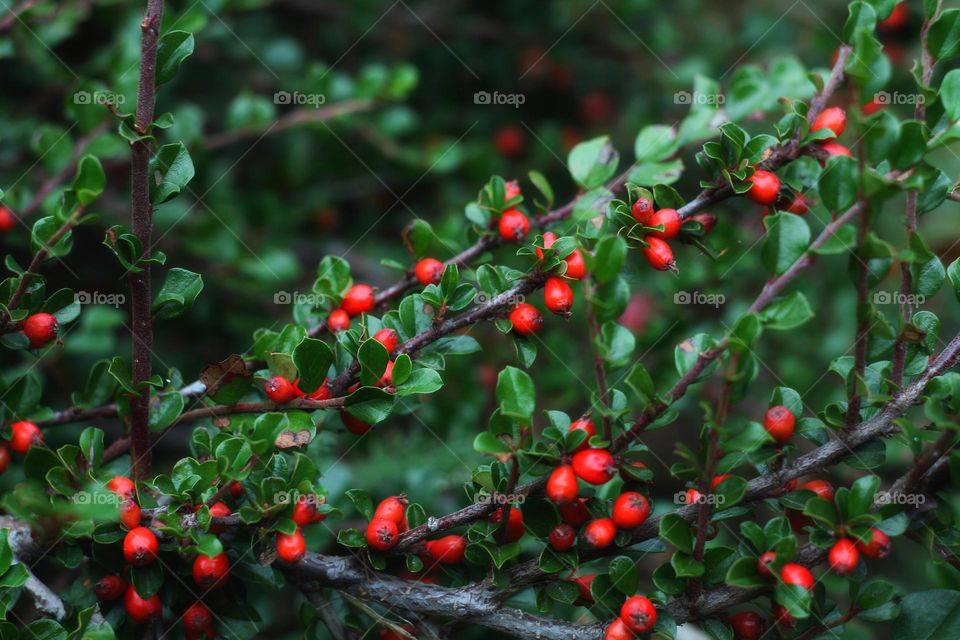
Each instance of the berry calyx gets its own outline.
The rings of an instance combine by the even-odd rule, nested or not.
[[[551,474],[546,486],[546,493],[548,497],[553,503],[558,505],[569,504],[573,502],[577,499],[578,490],[577,477],[572,466],[568,465],[560,465]]]
[[[498,227],[501,237],[508,242],[518,242],[524,238],[529,230],[529,221],[526,215],[520,211],[515,209],[504,211],[500,218]]]
[[[746,196],[758,204],[767,205],[771,205],[775,203],[777,199],[781,185],[781,181],[776,175],[771,172],[763,170],[758,170],[746,181],[751,184],[750,189],[746,192]]]
[[[319,512],[318,505],[326,502],[325,498],[319,497],[315,495],[300,495],[295,506],[292,518],[298,526],[304,526],[316,523],[325,519],[326,515]]]
[[[583,538],[587,545],[595,549],[602,549],[608,547],[613,541],[617,532],[616,526],[612,519],[608,518],[600,518],[592,521],[586,524],[582,533]]]
[[[343,298],[341,303],[341,307],[348,315],[352,317],[372,311],[375,305],[375,293],[373,289],[370,285],[362,284],[357,284],[348,289]]]
[[[38,426],[32,422],[26,421],[19,421],[11,424],[12,433],[10,443],[10,449],[17,453],[24,455],[29,451],[30,447],[36,444],[42,444],[44,439],[42,432]]]
[[[845,111],[839,107],[831,107],[822,111],[813,122],[810,127],[810,132],[814,132],[824,129],[830,130],[834,135],[830,138],[825,138],[821,140],[830,140],[840,136],[844,131],[846,126],[847,118]]]
[[[572,289],[562,278],[556,277],[552,277],[547,280],[544,290],[544,302],[546,307],[552,312],[563,317],[569,317],[574,300],[574,294]]]
[[[329,330],[334,333],[347,330],[350,326],[350,316],[344,309],[334,309],[328,317],[326,323]]]
[[[416,263],[414,270],[415,277],[420,284],[425,286],[439,283],[444,271],[444,264],[435,258],[424,258]]]
[[[657,237],[648,236],[644,239],[647,245],[640,250],[650,266],[658,270],[671,270],[676,271],[676,265],[672,250],[668,244],[663,240]]]
[[[794,430],[795,422],[795,416],[786,406],[778,405],[768,409],[764,417],[763,425],[765,430],[779,443],[784,443],[790,440]]]
[[[22,330],[28,339],[30,348],[40,348],[57,337],[59,327],[57,319],[52,315],[48,313],[37,313],[29,316],[22,322]]]
[[[802,587],[806,590],[812,589],[814,585],[814,579],[810,571],[802,565],[792,563],[788,563],[781,568],[780,577],[783,582],[788,585],[798,585]]]
[[[464,536],[456,535],[449,535],[436,540],[427,541],[425,545],[427,552],[432,559],[443,564],[457,564],[463,561],[465,549],[467,545],[467,541]]]
[[[543,323],[542,314],[534,307],[527,303],[518,303],[509,314],[509,319],[515,332],[521,335],[530,336],[538,332]]]
[[[856,543],[857,549],[865,556],[869,558],[880,559],[887,557],[889,555],[891,547],[891,540],[884,532],[877,528],[872,528],[869,542],[865,543],[859,540]]]
[[[639,223],[645,226],[656,226],[648,224],[650,219],[654,214],[653,203],[649,198],[641,197],[634,202],[631,208],[631,216]]]
[[[650,217],[648,223],[644,226],[653,227],[663,226],[663,231],[650,231],[649,236],[666,240],[674,237],[678,235],[680,231],[682,222],[680,215],[676,210],[667,208],[659,210]]]
[[[548,541],[551,547],[557,551],[565,551],[571,548],[575,542],[576,534],[575,530],[571,525],[564,523],[560,523],[552,529],[548,535]]]
[[[610,452],[604,449],[585,449],[574,454],[572,461],[573,470],[578,477],[588,483],[598,485],[608,482],[616,472],[616,467],[613,456]]]
[[[158,550],[158,542],[156,537],[152,531],[145,527],[135,527],[126,534],[123,544],[123,553],[126,560],[129,564],[136,566],[144,566],[153,562],[156,558]]]
[[[127,588],[127,583],[120,575],[103,575],[94,585],[94,592],[97,598],[102,601],[113,601],[123,596]]]
[[[139,527],[141,519],[141,510],[138,504],[131,498],[125,498],[120,505],[120,521],[126,528],[131,529]]]
[[[632,596],[622,605],[620,613],[620,618],[629,629],[636,633],[644,633],[653,628],[656,622],[657,616],[656,610],[652,602],[647,598],[643,596]]]
[[[278,532],[276,538],[276,549],[278,557],[282,560],[289,563],[295,563],[300,561],[305,556],[306,550],[306,545],[301,531],[298,527],[291,536],[282,532]]]
[[[571,423],[567,432],[572,432],[576,430],[581,430],[585,432],[586,436],[579,446],[574,451],[580,451],[589,448],[589,441],[596,433],[596,427],[592,420],[585,418],[581,418]]]
[[[213,589],[222,587],[226,580],[229,569],[229,561],[226,553],[221,553],[215,556],[198,555],[195,559],[192,566],[192,576],[195,583],[205,590]]]
[[[647,518],[650,512],[650,505],[648,500],[642,493],[629,491],[621,494],[614,503],[612,511],[612,520],[618,528],[629,529],[640,526]]]
[[[142,623],[147,622],[159,617],[161,615],[163,606],[158,594],[155,594],[148,598],[144,599],[137,593],[132,583],[127,589],[124,598],[124,606],[128,616],[134,621]]]
[[[382,328],[374,334],[373,339],[381,343],[390,355],[397,347],[399,339],[397,333],[393,329],[387,328]]]
[[[517,541],[522,537],[525,531],[523,516],[520,508],[512,507],[508,507],[509,511],[504,541],[508,543]],[[502,520],[502,509],[498,508],[492,514],[490,519],[493,523],[498,525]]]
[[[346,429],[351,433],[357,435],[363,435],[371,429],[372,425],[365,423],[344,410],[340,410],[340,419]]]
[[[580,498],[572,503],[559,505],[557,507],[563,521],[575,527],[579,527],[592,518],[592,516],[586,504],[587,498]]]
[[[135,483],[128,477],[117,475],[106,483],[106,487],[118,495],[124,497],[129,497],[133,495],[135,491]]]
[[[859,553],[856,546],[853,541],[847,538],[840,538],[832,547],[828,556],[828,562],[831,569],[836,573],[840,575],[846,575],[853,572],[859,562]]]
[[[397,539],[399,533],[396,522],[383,518],[374,518],[368,525],[366,532],[366,539],[369,546],[374,549],[380,551],[386,551],[396,545]]]
[[[280,376],[274,376],[267,380],[264,385],[264,390],[269,399],[276,404],[286,404],[298,396],[296,387],[287,378]]]
[[[215,637],[213,622],[213,616],[209,608],[200,602],[196,602],[185,610],[182,618],[186,640],[199,640],[204,637],[209,639]]]
[[[763,620],[760,615],[752,611],[745,611],[734,614],[728,621],[739,640],[759,640],[763,634]]]
[[[772,569],[777,557],[775,552],[771,551],[768,551],[760,555],[757,566],[757,570],[760,575],[766,577],[772,577]]]

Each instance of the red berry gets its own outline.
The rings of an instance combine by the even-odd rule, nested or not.
[[[810,132],[815,132],[822,129],[830,129],[833,133],[833,137],[822,140],[828,140],[841,136],[845,129],[847,118],[845,111],[839,107],[830,107],[821,112],[813,122],[810,127]]]
[[[600,485],[605,483],[613,477],[616,471],[616,467],[613,456],[610,452],[604,449],[585,449],[574,454],[572,461],[573,470],[579,478],[590,484]]]
[[[4,473],[9,466],[11,456],[9,444],[3,441],[0,441],[0,474]]]
[[[29,341],[29,346],[36,349],[41,347],[57,337],[58,331],[58,321],[53,315],[46,313],[39,313],[28,316],[22,323],[22,329]]]
[[[221,553],[215,556],[198,555],[195,559],[192,566],[192,574],[194,582],[204,590],[208,590],[222,587],[225,584],[229,569],[229,561],[226,553]]]
[[[798,564],[790,563],[783,566],[780,573],[780,577],[783,582],[788,585],[799,585],[806,590],[812,589],[814,585],[814,579],[810,571],[805,567]]]
[[[909,11],[907,2],[899,2],[894,8],[888,17],[878,23],[878,27],[884,30],[892,31],[900,29],[907,22]]]
[[[529,232],[529,222],[526,215],[520,211],[515,209],[504,211],[499,220],[499,232],[502,238],[508,242],[519,242]]]
[[[558,505],[573,503],[577,498],[578,490],[577,477],[571,465],[563,465],[557,467],[552,473],[546,485],[546,494],[551,501]]]
[[[653,628],[656,622],[657,616],[656,610],[652,602],[647,598],[643,596],[632,596],[622,605],[620,613],[620,618],[634,633],[644,633]]]
[[[734,477],[730,474],[721,474],[714,477],[711,482],[711,489],[716,490],[719,485],[724,481],[729,478]]]
[[[318,511],[317,504],[323,504],[327,501],[324,498],[313,495],[300,495],[295,506],[292,518],[298,526],[304,526],[316,523],[325,519],[326,515]]]
[[[213,616],[209,608],[200,602],[196,602],[186,609],[182,617],[186,640],[199,640],[204,637],[211,639],[215,637],[215,632],[213,626]]]
[[[0,233],[5,233],[11,230],[16,225],[16,218],[12,212],[6,207],[0,206]]]
[[[565,317],[569,316],[574,300],[574,294],[572,289],[562,278],[556,277],[552,277],[547,280],[544,290],[544,302],[547,309],[556,314]]]
[[[438,260],[433,258],[425,258],[416,263],[414,271],[416,279],[422,285],[436,284],[440,282],[444,269],[444,264]]]
[[[548,535],[548,540],[551,547],[557,551],[565,551],[571,548],[575,542],[576,534],[574,529],[570,524],[562,523],[554,527]]]
[[[505,538],[504,541],[508,543],[517,541],[523,536],[525,529],[522,513],[520,509],[513,507],[509,507],[509,512]],[[491,514],[491,521],[498,526],[502,519],[502,509],[498,508]]]
[[[142,598],[136,591],[132,584],[127,589],[124,598],[124,605],[128,616],[136,622],[144,623],[161,616],[163,604],[160,600],[159,595],[155,594],[146,599]]]
[[[703,233],[710,233],[715,226],[717,219],[715,215],[708,213],[699,213],[688,217],[687,219],[693,221],[700,223],[703,228]]]
[[[763,425],[766,431],[779,443],[784,443],[790,440],[794,430],[795,418],[792,412],[786,406],[778,405],[768,409],[764,417]]]
[[[797,193],[794,198],[787,207],[786,211],[799,215],[804,215],[809,211],[810,205],[809,201],[803,194]]]
[[[729,622],[739,640],[759,640],[763,634],[763,620],[758,614],[752,611],[744,611],[734,614],[729,620]]]
[[[463,561],[464,557],[464,552],[467,545],[467,541],[465,537],[458,535],[450,535],[439,539],[427,541],[425,545],[427,552],[432,559],[443,564],[457,564]]]
[[[645,226],[652,227],[663,226],[663,231],[652,231],[647,235],[665,240],[672,238],[679,234],[682,222],[679,214],[676,210],[667,208],[668,209],[662,209],[653,214]]]
[[[758,561],[757,570],[760,575],[766,577],[772,577],[772,567],[775,562],[777,557],[775,552],[769,551],[760,555]]]
[[[381,501],[375,511],[372,519],[384,519],[392,521],[399,526],[402,524],[405,530],[406,508],[409,501],[403,496],[391,496]]]
[[[276,540],[276,548],[278,557],[282,560],[289,563],[294,563],[298,562],[305,556],[306,550],[306,545],[301,531],[298,527],[294,533],[290,535],[280,532],[277,533]]]
[[[94,593],[99,600],[106,601],[110,601],[115,600],[123,596],[127,588],[127,583],[120,575],[104,575],[94,584]]]
[[[126,528],[131,529],[139,527],[141,518],[141,510],[138,504],[131,498],[125,498],[120,505],[120,521]]]
[[[399,532],[396,522],[382,518],[374,518],[368,525],[366,532],[366,539],[369,546],[376,550],[385,551],[395,546]]]
[[[357,284],[348,289],[344,296],[340,307],[351,317],[372,311],[375,305],[375,294],[373,289],[370,285],[362,284]]]
[[[778,604],[774,604],[772,608],[772,613],[776,624],[792,628],[796,626],[796,619],[790,614],[786,608]]]
[[[155,560],[158,550],[158,542],[156,537],[152,531],[145,527],[135,527],[126,534],[123,544],[123,553],[126,560],[129,564],[136,566],[144,566],[150,564]]]
[[[647,223],[654,214],[653,203],[650,199],[641,197],[638,200],[634,202],[631,208],[631,215],[637,222],[645,226],[653,226]]]
[[[128,497],[133,495],[135,491],[135,483],[128,477],[118,475],[112,478],[106,485],[107,488],[117,494],[124,497]]]
[[[585,418],[581,418],[571,423],[568,432],[572,432],[576,430],[581,430],[586,432],[586,437],[574,451],[578,451],[589,448],[589,441],[596,433],[596,428],[592,420]]]
[[[218,502],[208,508],[211,518],[221,518],[231,515],[231,510],[224,502]],[[209,528],[209,532],[216,534],[222,533],[225,529],[225,525],[217,525],[211,524]]]
[[[383,387],[388,386],[392,384],[392,373],[394,365],[394,360],[388,360],[383,373],[378,381],[375,386],[379,387]]]
[[[229,486],[228,489],[230,493],[233,498],[240,498],[243,494],[243,488],[242,484],[238,481],[232,481]]]
[[[825,480],[821,480],[812,480],[800,486],[800,490],[807,490],[812,491],[817,494],[818,497],[828,500],[832,500],[834,496],[834,489],[831,483]]]
[[[298,396],[297,390],[294,385],[287,378],[280,376],[274,376],[267,380],[264,386],[265,393],[271,401],[277,404],[286,404]]]
[[[525,130],[517,126],[503,126],[495,132],[494,142],[500,154],[507,157],[516,157],[523,153],[526,145],[526,135]]]
[[[371,429],[372,425],[363,422],[350,414],[346,410],[341,410],[340,415],[341,421],[348,431],[356,435],[363,435]]]
[[[636,636],[619,617],[612,621],[606,628],[604,636],[604,640],[634,640]]]
[[[689,505],[692,504],[698,504],[706,499],[701,492],[696,489],[691,487],[686,490],[685,495],[685,504]]]
[[[347,330],[350,326],[350,316],[344,309],[334,309],[327,318],[327,328],[332,332],[338,332]]]
[[[600,518],[592,521],[586,524],[583,530],[582,535],[585,542],[591,547],[597,549],[602,549],[608,547],[613,541],[617,532],[616,526],[611,518]]]
[[[398,342],[398,335],[393,329],[387,328],[383,328],[374,334],[373,339],[379,342],[384,346],[388,353],[392,353],[397,348]]]
[[[774,174],[768,171],[762,170],[758,170],[747,180],[752,186],[746,193],[747,197],[756,202],[763,205],[771,205],[776,202],[781,185],[780,179]]]
[[[591,585],[596,577],[594,573],[581,576],[574,576],[571,580],[577,584],[580,590],[580,599],[586,602],[593,602],[593,599],[591,591]]]
[[[891,542],[889,537],[882,531],[874,527],[871,531],[871,536],[868,544],[858,540],[856,546],[863,555],[870,558],[881,559],[889,555],[891,547]]]
[[[642,248],[641,251],[648,263],[654,268],[660,270],[675,270],[676,268],[673,252],[668,244],[663,240],[656,237],[648,236],[644,239],[648,246]]]
[[[38,426],[32,422],[26,421],[19,421],[11,424],[12,435],[10,442],[10,448],[15,452],[21,454],[26,454],[32,445],[38,444],[42,444],[44,440],[42,432]]]
[[[852,152],[845,146],[841,144],[832,142],[825,142],[820,145],[820,148],[830,156],[843,156],[852,157]],[[820,161],[821,166],[825,166],[825,161]]]
[[[854,542],[847,538],[840,538],[832,547],[828,556],[828,561],[831,568],[834,572],[840,575],[846,575],[852,572],[856,567],[859,561],[859,553]]]
[[[314,391],[307,395],[307,398],[311,400],[326,400],[332,397],[328,384],[330,379],[325,378],[320,386]],[[299,379],[295,384],[299,395],[304,395],[299,389]]]
[[[638,492],[624,492],[618,497],[614,503],[612,511],[612,519],[618,528],[630,529],[640,526],[647,518],[650,512],[650,504],[646,497],[642,494]]]
[[[520,335],[529,336],[538,332],[544,322],[541,313],[534,307],[527,303],[518,303],[508,315],[514,331]]]
[[[582,254],[579,249],[575,249],[572,253],[568,255],[565,259],[567,266],[564,276],[575,280],[580,280],[585,276],[586,272],[585,262]]]
[[[508,202],[513,199],[521,195],[521,189],[517,180],[513,180],[505,183],[505,191],[504,200]]]
[[[564,522],[572,525],[578,527],[582,525],[593,517],[586,504],[587,498],[580,498],[570,504],[557,505],[559,512]]]
[[[542,234],[543,244],[543,248],[547,249],[551,248],[558,238],[556,234],[548,231]],[[542,262],[545,258],[543,251],[540,247],[536,247],[536,252],[538,259]]]

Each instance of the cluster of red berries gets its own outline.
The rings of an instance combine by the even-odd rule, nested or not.
[[[282,560],[289,563],[296,563],[303,559],[306,553],[306,544],[302,532],[302,528],[323,521],[327,516],[318,509],[319,505],[325,504],[325,498],[314,495],[301,495],[296,502],[292,518],[297,527],[293,534],[278,532],[275,541],[277,556]]]
[[[269,399],[277,404],[286,404],[297,398],[307,398],[311,400],[325,400],[331,397],[327,379],[314,391],[308,394],[304,393],[299,387],[299,379],[291,381],[285,377],[281,376],[273,376],[266,381],[264,385],[264,390]]]
[[[509,242],[519,242],[526,236],[529,231],[530,225],[527,217],[521,210],[514,208],[509,208],[501,213],[498,223],[499,233],[503,240]],[[505,189],[504,201],[509,202],[521,195],[521,190],[517,181],[506,182]]]
[[[406,509],[408,502],[404,495],[387,497],[379,503],[367,527],[365,536],[369,547],[379,551],[386,551],[394,547],[397,542],[398,535],[408,529],[406,514]]]
[[[342,298],[340,306],[332,311],[327,319],[327,327],[333,333],[350,329],[351,318],[373,310],[376,303],[376,295],[372,286],[365,284],[358,284],[349,288]]]
[[[831,107],[823,111],[813,122],[810,127],[810,131],[813,132],[825,129],[832,133],[831,137],[823,139],[818,142],[819,147],[830,156],[842,155],[851,157],[853,153],[845,146],[834,141],[842,134],[846,127],[847,117],[845,111],[839,107]],[[821,161],[821,165],[825,165],[825,162]]]
[[[646,245],[641,251],[648,263],[655,269],[676,271],[676,265],[672,250],[666,241],[675,237],[680,233],[682,222],[680,214],[674,209],[666,208],[655,211],[653,203],[649,198],[640,197],[633,204],[631,208],[631,215],[639,224],[645,227],[662,227],[662,229],[652,229],[645,234],[644,241]]]
[[[44,439],[42,431],[35,423],[28,421],[18,421],[11,424],[11,437],[9,441],[0,441],[0,473],[5,472],[9,465],[11,457],[11,451],[23,455],[27,454],[31,446],[43,443]]]

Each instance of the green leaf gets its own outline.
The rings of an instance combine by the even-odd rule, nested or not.
[[[788,330],[798,327],[814,317],[813,313],[804,295],[798,291],[784,298],[780,298],[769,304],[759,315],[766,328],[774,330]]]
[[[943,640],[960,637],[960,591],[940,589],[910,593],[904,596],[900,603],[901,612],[890,631],[891,637],[915,640]]]
[[[349,413],[363,422],[372,425],[382,421],[389,415],[395,401],[395,397],[382,389],[371,387],[362,387],[346,398],[344,407]]]
[[[960,50],[960,9],[950,9],[942,12],[938,18],[930,27],[927,40],[927,49],[936,61],[941,62],[956,55]]]
[[[189,153],[183,143],[178,142],[160,147],[150,162],[151,177],[151,203],[160,204],[169,200],[179,194],[195,175],[195,169]]]
[[[374,514],[374,509],[371,497],[367,492],[361,489],[352,489],[345,492],[346,496],[350,499],[357,511],[368,521],[372,519]]]
[[[797,215],[785,212],[781,212],[764,218],[764,223],[767,229],[767,235],[762,251],[763,262],[771,272],[776,275],[782,274],[804,254],[810,242],[810,232],[809,227],[804,219]]]
[[[200,274],[181,268],[172,268],[167,272],[165,280],[153,303],[152,310],[157,318],[172,318],[177,316],[192,305],[202,290],[204,285],[203,280]]]
[[[105,173],[98,158],[92,155],[85,155],[80,160],[77,166],[77,173],[71,186],[75,193],[78,201],[83,205],[87,205],[98,197],[103,191],[106,181]]]
[[[569,152],[567,165],[574,180],[584,189],[589,190],[602,186],[616,171],[618,164],[619,156],[611,143],[609,136],[602,136],[578,144]]]
[[[960,69],[953,69],[944,75],[940,88],[940,99],[948,118],[953,121],[960,119]]]
[[[618,276],[623,265],[627,251],[626,241],[620,235],[606,235],[598,242],[594,254],[592,274],[600,285],[610,283]]]
[[[509,365],[501,371],[498,377],[496,389],[496,396],[499,403],[501,413],[506,416],[526,421],[531,419],[536,406],[535,389],[533,381],[527,373]]]
[[[194,52],[194,38],[192,34],[184,31],[174,30],[161,35],[157,45],[156,76],[156,85],[162,85],[173,79],[178,72],[183,61]]]
[[[728,570],[725,579],[726,583],[731,586],[746,588],[757,588],[766,586],[767,582],[766,578],[760,575],[757,570],[757,558],[752,556],[747,556],[736,559]]]
[[[615,588],[625,595],[630,596],[635,594],[637,590],[639,582],[639,572],[635,563],[632,559],[626,556],[619,556],[610,561],[608,569],[610,578]]]
[[[856,162],[853,158],[845,156],[832,156],[826,161],[826,166],[819,180],[819,190],[823,204],[830,210],[834,212],[840,212],[850,207],[856,201],[858,184],[858,170]]]
[[[334,359],[333,352],[327,344],[319,339],[306,338],[294,349],[293,360],[299,374],[299,389],[308,394],[317,390],[326,378],[330,367]]]
[[[397,387],[397,396],[406,396],[418,394],[427,394],[437,392],[443,385],[443,381],[440,375],[436,370],[426,367],[421,367],[414,370],[405,382]]]
[[[594,345],[599,356],[608,363],[614,366],[627,364],[635,348],[636,339],[632,332],[612,320],[604,323],[594,341]]]
[[[377,384],[384,374],[389,359],[389,355],[385,347],[378,340],[368,339],[361,344],[357,355],[357,359],[360,365],[360,379],[362,385],[369,386]]]
[[[664,516],[659,523],[659,537],[668,542],[680,550],[686,553],[693,553],[694,539],[689,526],[686,521],[677,514],[672,513]]]
[[[874,502],[874,497],[880,481],[879,477],[873,474],[869,474],[858,479],[851,485],[848,504],[848,517],[853,518],[869,512]]]
[[[960,300],[960,258],[952,262],[947,269],[947,275],[953,287],[955,296],[959,302]]]

